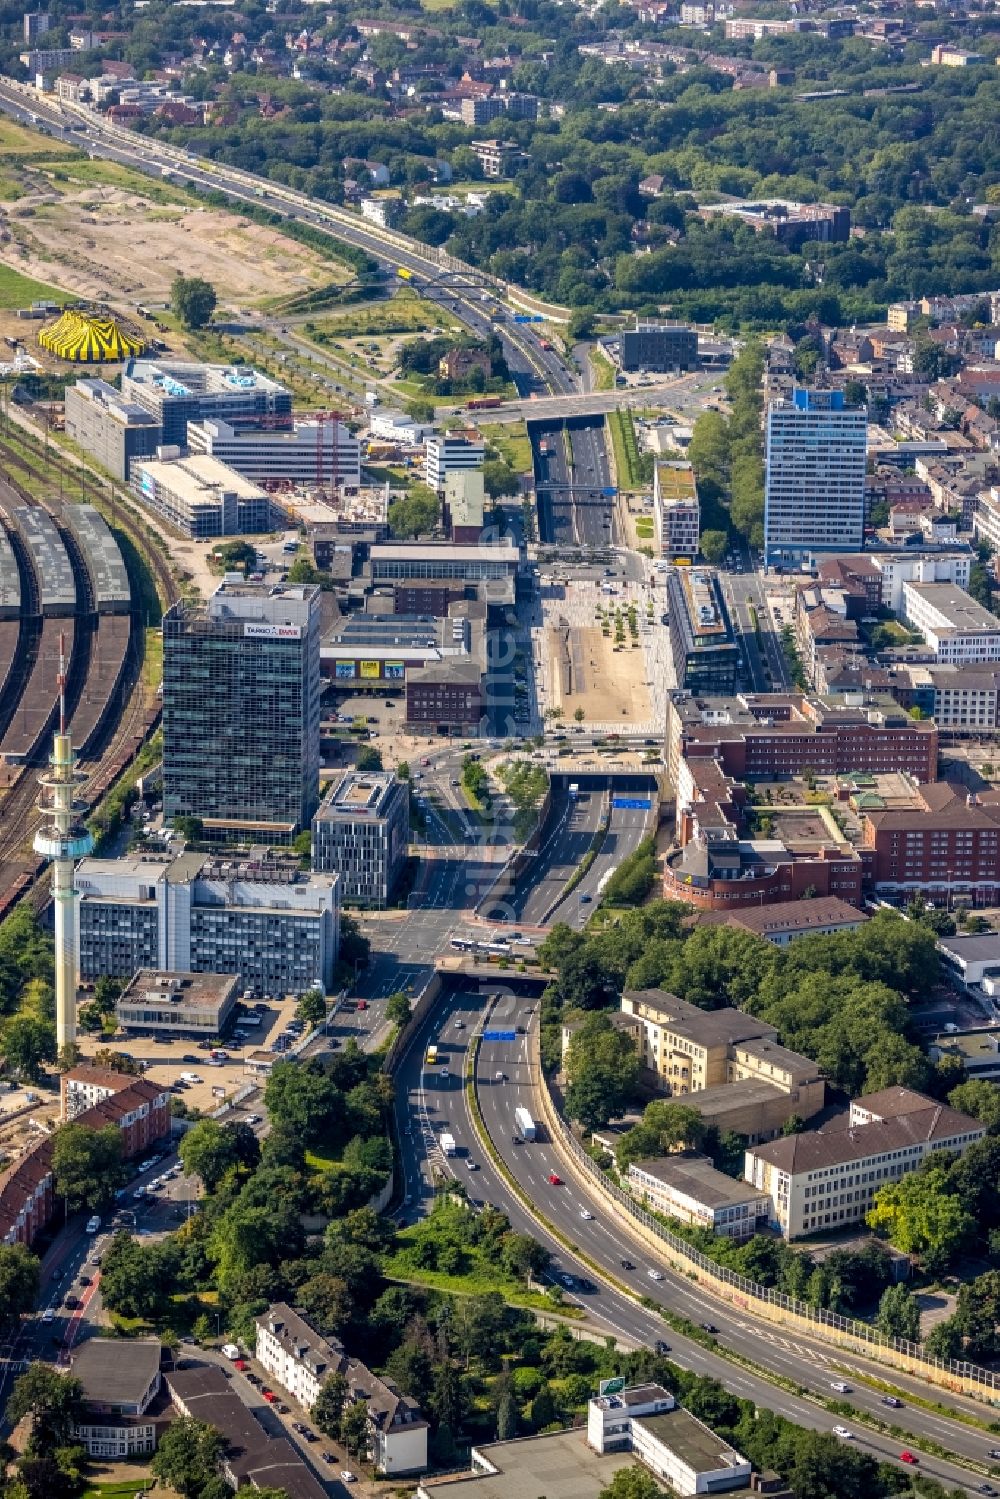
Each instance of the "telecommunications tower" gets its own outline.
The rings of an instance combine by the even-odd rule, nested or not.
[[[54,738],[49,770],[38,777],[44,790],[37,809],[48,820],[35,836],[33,847],[36,853],[53,862],[52,890],[55,907],[56,1038],[58,1049],[76,1041],[76,997],[78,969],[75,861],[92,852],[93,838],[78,818],[85,805],[74,798],[74,790],[84,778],[77,770],[71,735],[66,732],[65,697],[66,673],[64,638],[60,635],[58,684],[59,690],[59,728]]]

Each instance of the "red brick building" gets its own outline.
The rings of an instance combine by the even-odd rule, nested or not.
[[[440,727],[459,732],[477,733],[485,708],[481,667],[477,662],[447,659],[408,673],[406,679],[406,725],[429,727],[433,731]]]
[[[877,613],[882,601],[882,574],[871,558],[859,554],[826,558],[818,563],[817,575],[820,586],[838,588],[849,598],[848,618],[859,618]],[[927,502],[931,498],[925,487],[922,498]]]
[[[94,1130],[114,1125],[122,1132],[124,1157],[132,1158],[171,1133],[170,1091],[147,1080],[104,1069],[79,1066],[60,1079],[64,1118]],[[52,1166],[53,1141],[47,1137],[0,1176],[0,1242],[30,1244],[53,1216],[55,1188]],[[75,1102],[97,1096],[97,1100],[72,1113]]]
[[[727,841],[715,843],[697,840],[667,858],[664,871],[663,898],[685,901],[702,911],[741,911],[753,907],[800,900],[808,895],[836,897],[852,905],[861,906],[865,867],[864,857],[848,846],[822,845],[809,852],[757,843]]]
[[[1000,800],[978,800],[963,789],[943,782],[919,788],[919,800],[910,808],[865,809],[861,848],[871,862],[871,878],[877,892],[907,896],[919,893],[933,900],[961,898],[975,906],[992,906],[1000,902]]]
[[[932,721],[915,722],[890,698],[869,706],[851,707],[818,696],[798,693],[746,695],[736,698],[699,698],[687,693],[673,693],[667,708],[667,766],[676,785],[679,760],[700,755],[717,755],[726,774],[749,781],[799,774],[808,767],[818,774],[838,775],[858,771],[878,772],[907,771],[922,783],[936,780],[939,732]]]
[[[51,1142],[45,1139],[32,1151],[6,1169],[0,1176],[0,1240],[7,1244],[19,1243],[30,1246],[36,1236],[51,1218],[54,1198],[54,1177],[51,1166]]]

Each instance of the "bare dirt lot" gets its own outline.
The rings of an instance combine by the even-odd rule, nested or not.
[[[80,296],[117,302],[132,301],[165,302],[176,272],[205,277],[215,286],[221,305],[250,306],[327,283],[335,277],[330,265],[313,251],[275,231],[228,212],[168,204],[158,205],[132,192],[103,184],[79,185],[67,181],[64,191],[25,199],[7,209],[15,241],[2,247],[2,258],[22,272],[55,282]]]
[[[616,651],[611,637],[605,637],[599,627],[569,626],[568,637],[555,627],[546,631],[553,707],[559,707],[567,718],[582,708],[588,723],[623,719],[640,722],[649,717],[650,707],[645,681],[646,664],[643,651],[627,645]]]

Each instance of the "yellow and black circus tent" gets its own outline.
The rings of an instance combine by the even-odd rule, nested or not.
[[[57,320],[41,330],[38,336],[39,344],[49,352],[66,361],[82,363],[115,362],[138,356],[144,351],[146,344],[139,329],[128,320],[103,305],[86,305],[66,309]]]

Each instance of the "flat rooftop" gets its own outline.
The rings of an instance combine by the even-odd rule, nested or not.
[[[633,1418],[647,1429],[675,1454],[684,1463],[698,1473],[742,1466],[748,1461],[681,1406],[674,1410]]]
[[[661,1183],[666,1187],[710,1208],[715,1209],[741,1205],[762,1195],[751,1183],[733,1178],[717,1170],[707,1157],[694,1155],[679,1155],[645,1159],[634,1163],[635,1169]]]
[[[124,398],[115,387],[100,379],[86,378],[75,381],[75,392],[93,405],[103,407],[110,417],[124,426],[135,426],[154,427],[158,425],[156,416],[145,408]]]
[[[382,814],[397,782],[394,773],[361,773],[351,772],[344,776],[325,798],[316,815],[321,820],[351,819],[355,817],[368,815],[376,817]]]
[[[131,363],[126,372],[127,378],[139,384],[154,387],[163,397],[180,399],[198,394],[250,391],[282,392],[286,389],[278,382],[250,367],[175,361],[139,360]]]
[[[946,957],[963,962],[1000,961],[1000,933],[991,932],[982,934],[956,935],[939,937],[936,945]]]
[[[445,1478],[436,1483],[424,1480],[417,1494],[440,1494],[441,1499],[530,1499],[543,1495],[548,1499],[596,1499],[620,1469],[633,1466],[637,1460],[632,1452],[616,1452],[599,1455],[588,1446],[585,1431],[580,1429],[485,1445],[474,1449],[476,1457],[496,1470],[458,1479]]]
[[[670,576],[670,582],[680,589],[688,629],[694,648],[734,644],[724,607],[717,573],[712,569],[704,567],[691,568],[677,568]]]
[[[664,502],[669,503],[687,502],[694,503],[697,499],[697,491],[693,469],[689,464],[666,461],[657,461],[656,466],[656,478],[660,495]]]
[[[0,615],[17,616],[20,608],[20,577],[16,559],[7,530],[0,526]]]
[[[225,1004],[237,987],[237,976],[211,973],[171,972],[143,969],[137,972],[121,995],[119,1007],[145,1003],[156,1005],[170,1004],[180,1009],[195,1009],[218,1008]]]
[[[961,631],[1000,632],[1000,618],[978,603],[966,592],[954,584],[944,583],[904,583],[904,598],[907,589],[934,610],[945,623],[946,628]]]
[[[76,586],[71,563],[64,543],[50,515],[39,506],[16,506],[12,513],[31,558],[39,586],[42,613],[72,613],[76,606]]]
[[[93,585],[97,607],[110,604],[129,605],[132,599],[128,575],[119,545],[104,518],[94,506],[87,504],[65,504],[62,517],[74,535],[83,553]]]
[[[344,616],[337,621],[323,640],[323,648],[350,647],[398,647],[424,650],[438,647],[444,642],[446,621],[434,617],[411,614],[356,614]]]
[[[142,491],[146,480],[168,491],[189,507],[218,503],[221,494],[235,494],[238,500],[254,501],[267,499],[266,492],[232,468],[207,454],[195,454],[184,458],[158,460],[142,459],[135,463]]]
[[[382,561],[460,561],[471,562],[479,560],[504,563],[515,567],[519,558],[518,547],[509,541],[490,545],[476,544],[463,545],[453,544],[442,544],[412,545],[383,543],[372,545],[370,555],[373,564]]]

